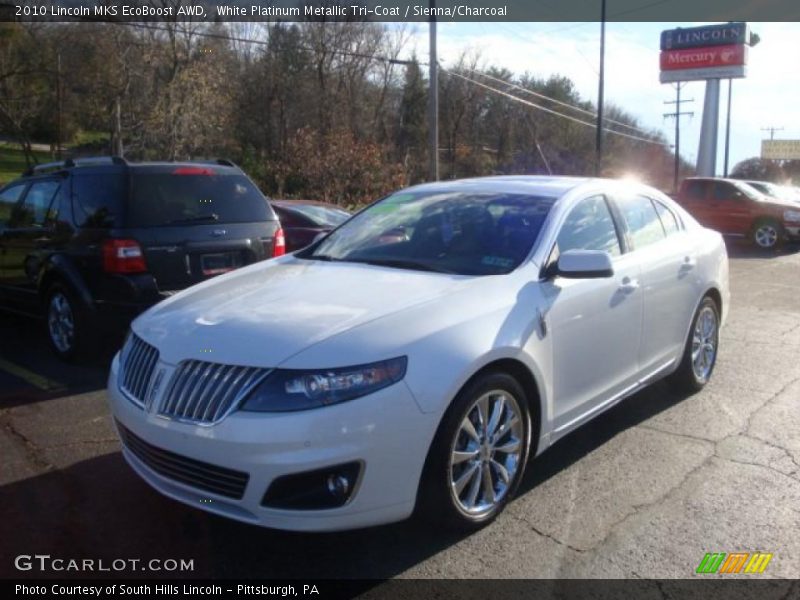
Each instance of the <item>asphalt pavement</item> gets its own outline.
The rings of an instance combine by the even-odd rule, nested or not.
[[[775,255],[758,253],[745,246],[732,246],[731,253],[732,304],[713,380],[702,393],[681,398],[660,383],[635,395],[561,441],[530,464],[517,498],[493,525],[471,535],[435,531],[410,522],[344,533],[296,534],[262,529],[215,517],[160,496],[136,476],[122,459],[106,405],[104,387],[113,344],[85,367],[63,365],[47,349],[41,322],[0,314],[0,577],[41,577],[49,574],[15,571],[13,558],[22,554],[48,554],[54,557],[105,559],[192,559],[195,570],[180,577],[373,578],[692,578],[706,552],[762,552],[774,554],[761,578],[800,578],[800,250],[790,247]],[[169,574],[131,570],[113,575],[150,576]],[[48,573],[86,577],[86,573]]]

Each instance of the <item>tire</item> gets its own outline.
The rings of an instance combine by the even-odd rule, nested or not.
[[[710,379],[716,363],[719,345],[719,309],[713,299],[706,296],[700,304],[694,315],[685,346],[681,362],[678,368],[670,377],[670,382],[675,390],[682,393],[693,394],[703,389]]]
[[[429,451],[418,497],[417,514],[433,525],[463,530],[475,530],[489,523],[500,514],[517,490],[528,459],[532,428],[528,402],[525,392],[516,379],[503,372],[488,372],[477,377],[460,392],[446,412]],[[485,431],[492,426],[488,436]]]
[[[759,219],[754,225],[751,234],[752,242],[759,248],[766,250],[774,250],[780,247],[782,243],[784,234],[782,227],[778,222],[772,219]]]
[[[45,322],[48,341],[55,354],[64,361],[73,361],[87,357],[93,337],[90,331],[86,312],[74,293],[66,286],[57,282],[47,290],[45,309]]]

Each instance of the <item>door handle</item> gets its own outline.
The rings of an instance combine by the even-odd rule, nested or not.
[[[697,264],[696,260],[692,257],[686,256],[683,261],[680,267],[682,271],[688,271],[694,268]]]
[[[638,280],[633,280],[628,277],[624,277],[619,287],[619,290],[626,294],[632,293],[638,289],[640,285]]]

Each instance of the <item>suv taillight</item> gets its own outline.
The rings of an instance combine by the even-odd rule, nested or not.
[[[111,273],[138,273],[147,271],[146,265],[141,247],[137,241],[130,239],[106,239],[103,244],[103,266],[105,271]]]
[[[273,257],[277,257],[285,255],[286,249],[285,237],[283,229],[279,227],[275,234],[274,238],[273,251]]]

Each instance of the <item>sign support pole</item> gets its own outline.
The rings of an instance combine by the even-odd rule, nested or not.
[[[696,168],[698,176],[709,177],[714,177],[716,172],[717,142],[718,135],[720,79],[707,79],[702,121]]]

